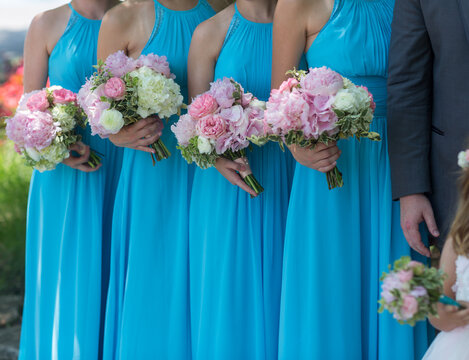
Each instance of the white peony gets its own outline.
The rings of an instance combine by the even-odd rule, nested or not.
[[[199,136],[198,139],[198,149],[201,154],[210,154],[213,150],[213,146],[209,140],[203,137]]]
[[[346,112],[351,113],[355,113],[358,109],[357,104],[356,97],[355,97],[352,89],[342,89],[337,92],[333,105],[333,108]]]
[[[59,126],[62,132],[67,132],[72,130],[76,126],[74,117],[70,116],[66,111],[67,105],[63,104],[58,104],[53,107],[52,111],[52,115],[55,121],[59,122]]]
[[[102,112],[99,122],[103,128],[111,134],[115,134],[120,131],[120,130],[124,125],[123,115],[118,111],[113,109],[107,109]]]
[[[161,118],[168,118],[178,113],[179,110],[183,103],[183,98],[181,94],[179,85],[174,80],[166,78],[165,76],[145,66],[131,72],[130,76],[138,79],[137,91],[138,105],[137,113],[144,118],[154,114],[156,114]]]

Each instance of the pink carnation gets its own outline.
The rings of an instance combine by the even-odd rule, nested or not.
[[[418,310],[418,303],[416,299],[412,296],[410,295],[406,295],[403,299],[403,303],[400,312],[403,320],[407,320],[412,318],[416,313]]]
[[[214,113],[218,109],[218,105],[214,97],[207,93],[205,93],[195,98],[189,107],[188,112],[192,117],[197,118],[201,118],[208,115]]]
[[[196,123],[192,117],[188,114],[186,114],[181,116],[177,122],[171,126],[171,130],[175,135],[179,144],[183,146],[188,146],[190,139],[196,136]]]
[[[50,105],[49,106],[49,102],[47,98],[47,93],[44,89],[31,95],[27,100],[27,108],[32,111],[44,111],[48,109]]]
[[[196,128],[199,134],[207,138],[213,139],[217,139],[226,132],[226,124],[224,120],[218,115],[208,115],[197,122]]]
[[[64,104],[74,102],[76,101],[76,95],[71,91],[61,88],[63,89],[59,89],[53,90],[52,94],[53,98],[54,104]]]
[[[342,76],[336,72],[331,70],[324,66],[319,68],[310,68],[308,73],[301,79],[300,84],[303,91],[308,95],[335,95],[339,90],[343,88],[344,85]]]
[[[235,86],[233,84],[230,79],[225,77],[221,81],[220,79],[212,83],[209,92],[215,99],[219,105],[223,108],[229,108],[234,104],[235,100],[233,95],[236,90]]]
[[[105,83],[103,91],[104,91],[105,96],[112,99],[119,100],[123,99],[124,96],[126,92],[126,88],[125,83],[121,78],[117,77],[112,77]]]
[[[27,118],[28,123],[27,128],[25,135],[25,146],[28,147],[36,148],[37,150],[41,150],[49,146],[55,137],[57,130],[52,117],[49,113],[45,112],[36,112],[38,111],[27,114],[28,120]]]
[[[105,62],[105,67],[113,76],[117,77],[121,77],[130,72],[136,69],[136,61],[126,55],[125,55],[124,51],[120,50],[108,56]]]
[[[169,65],[166,56],[159,56],[155,54],[151,53],[147,55],[141,55],[136,61],[137,67],[141,67],[145,66],[150,68],[157,72],[162,74],[168,78],[175,79],[175,75],[171,73]]]

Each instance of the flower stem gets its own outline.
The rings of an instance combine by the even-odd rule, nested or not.
[[[342,176],[342,174],[336,166],[331,171],[327,172],[326,176],[329,190],[331,190],[337,187],[342,187],[344,184]]]
[[[252,189],[255,191],[257,195],[258,195],[264,191],[264,189],[257,180],[252,173],[251,175],[248,175],[243,179],[246,184]]]
[[[89,158],[87,163],[91,168],[95,168],[97,166],[101,163],[101,159],[92,149],[90,152]]]
[[[169,158],[171,155],[170,151],[167,148],[161,139],[158,139],[155,143],[151,144],[150,147],[155,150],[155,154],[151,154],[153,162],[153,165],[155,165],[155,160],[158,161]]]

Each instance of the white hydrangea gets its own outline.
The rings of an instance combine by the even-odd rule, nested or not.
[[[67,111],[66,112],[67,106],[66,104],[57,104],[53,107],[52,111],[52,115],[55,121],[59,123],[59,128],[60,126],[61,131],[66,132],[73,130],[76,124],[75,125],[75,120],[73,116],[69,115]]]
[[[165,76],[145,66],[131,72],[130,77],[138,79],[137,91],[138,105],[137,113],[144,118],[154,114],[156,114],[161,118],[168,118],[178,112],[183,103],[183,98],[181,94],[179,85],[174,80],[166,78]]]
[[[199,152],[202,154],[210,154],[213,150],[213,146],[209,140],[203,137],[199,136],[198,139],[198,144],[197,142]]]
[[[114,109],[107,109],[102,112],[99,122],[104,129],[111,134],[115,134],[120,131],[120,130],[124,125],[123,114],[118,111]]]
[[[62,162],[62,161],[70,156],[70,153],[67,147],[62,143],[56,143],[49,146],[41,151],[41,157],[46,160],[52,163],[56,164]]]

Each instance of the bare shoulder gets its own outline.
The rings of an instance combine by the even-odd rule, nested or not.
[[[234,5],[231,5],[226,8],[207,20],[198,25],[194,32],[192,40],[195,44],[200,44],[206,46],[212,50],[214,50],[218,53],[222,46],[232,18],[234,14]]]
[[[42,42],[49,52],[50,53],[64,32],[70,17],[71,11],[67,4],[57,8],[45,11],[36,15],[31,22],[28,32],[27,38],[35,42]]]

